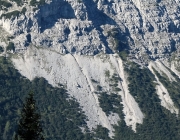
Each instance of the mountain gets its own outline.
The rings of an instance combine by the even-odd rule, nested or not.
[[[12,76],[14,72],[10,72],[9,77],[6,69],[17,69],[16,75],[20,81],[26,77],[29,84],[27,89],[32,88],[37,89],[37,97],[41,98],[39,91],[33,84],[34,79],[43,77],[46,82],[41,82],[51,87],[53,92],[60,89],[67,90],[68,97],[63,97],[64,100],[71,100],[78,104],[77,107],[82,116],[83,125],[79,123],[74,124],[83,130],[77,133],[83,133],[92,133],[92,137],[101,139],[178,139],[180,129],[179,118],[180,96],[179,90],[180,74],[179,60],[180,32],[180,2],[177,0],[152,0],[148,1],[140,0],[56,0],[39,1],[33,0],[28,1],[16,0],[0,0],[0,48],[2,59],[2,77],[5,79],[2,83]],[[1,135],[3,139],[10,139],[8,129],[10,120],[4,118],[5,114],[0,121],[7,121],[1,129]],[[10,100],[14,101],[15,97],[5,98],[8,82],[3,88],[3,94],[0,98],[3,102],[1,109],[6,111],[5,104]],[[60,126],[52,126],[51,133],[45,135],[50,139],[67,139],[53,135],[52,129],[61,130]],[[16,94],[17,97],[23,99],[24,94]],[[46,114],[48,106],[40,111]],[[43,99],[49,98],[48,94]],[[39,102],[39,105],[44,105],[44,103]],[[6,57],[8,62],[4,63]],[[16,105],[18,109],[21,105]],[[47,125],[47,119],[44,124]],[[55,100],[54,96],[51,100]],[[16,87],[22,86],[21,84]],[[61,106],[58,102],[57,105]]]

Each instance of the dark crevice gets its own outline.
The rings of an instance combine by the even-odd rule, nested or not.
[[[38,17],[40,17],[38,22],[39,26],[40,28],[41,26],[40,32],[44,32],[47,29],[49,29],[53,27],[58,20],[58,19],[62,18],[63,19],[71,19],[76,18],[74,11],[72,7],[68,2],[64,1],[56,2],[58,1],[53,1],[49,4],[45,4],[42,6],[40,6],[40,10],[38,14]],[[48,11],[49,13],[46,12]]]

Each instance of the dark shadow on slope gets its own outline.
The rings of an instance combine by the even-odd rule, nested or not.
[[[88,140],[92,139],[91,135],[88,130],[86,122],[87,117],[84,114],[78,102],[72,97],[70,97],[66,89],[64,88],[65,86],[59,83],[58,87],[54,87],[47,82],[44,78],[36,78],[31,81],[24,77],[20,75],[20,73],[14,67],[6,57],[0,57],[0,113],[1,117],[0,118],[0,140],[15,140],[14,136],[16,131],[20,115],[20,112],[22,108],[22,104],[28,92],[33,90],[35,99],[38,107],[39,108],[38,112],[41,113],[41,117],[43,129],[45,140]],[[83,131],[82,133],[82,128],[87,128]]]
[[[102,33],[103,31],[101,27],[99,26],[107,24],[114,25],[116,25],[116,22],[111,18],[97,8],[97,4],[92,0],[87,0],[83,1],[83,2],[86,7],[88,15],[88,20],[91,20],[96,29],[99,31],[100,38],[102,42],[104,42],[105,47],[106,45],[106,53],[110,54],[114,52],[111,50],[112,49],[108,47],[108,41],[107,43],[106,38]]]
[[[88,15],[88,19],[92,21],[94,25],[98,26],[106,24],[110,24],[115,25],[116,23],[116,22],[104,13],[97,8],[97,4],[92,0],[87,0],[83,1],[83,2],[86,7]]]
[[[97,26],[97,30],[99,30],[100,31],[99,36],[101,40],[104,44],[106,48],[106,53],[109,54],[113,54],[113,52],[109,46],[108,47],[108,42],[106,41],[106,37],[104,36],[102,32],[103,32],[102,28],[101,28]]]
[[[59,1],[53,1],[49,4],[45,4],[45,5],[39,7],[40,9],[40,10],[38,14],[39,19],[38,23],[40,28],[41,26],[40,32],[44,32],[44,30],[52,28],[58,20],[59,19],[61,18],[66,19],[71,19],[76,18],[74,11],[70,4],[68,2],[61,0]]]
[[[177,24],[176,26],[174,20],[170,15],[169,13],[170,20],[168,22],[167,32],[169,33],[173,33],[177,34],[180,33],[180,28]],[[158,16],[161,17],[162,17],[166,14],[164,13],[167,13],[167,8],[164,4],[163,6],[159,6],[158,8],[159,12]],[[180,20],[180,17],[179,16],[175,17],[178,18],[175,20]],[[179,6],[177,9],[179,9],[176,11],[180,11],[180,10]],[[161,22],[165,22],[167,21],[163,21]]]
[[[180,33],[180,28],[176,28],[178,27],[173,23],[175,22],[171,21],[168,26],[168,32],[171,33],[176,33],[174,34]]]

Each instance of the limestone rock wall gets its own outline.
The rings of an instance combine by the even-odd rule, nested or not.
[[[28,33],[31,37],[31,43],[36,46],[51,47],[60,53],[73,53],[91,55],[97,54],[100,52],[111,53],[115,52],[115,48],[116,44],[114,42],[115,39],[121,42],[118,47],[121,48],[124,43],[130,48],[132,56],[137,59],[144,59],[144,55],[148,54],[148,58],[161,58],[168,55],[179,48],[180,18],[180,2],[173,0],[152,0],[148,1],[142,0],[52,0],[43,5],[35,8],[28,4],[24,4],[27,10],[25,14],[21,14],[17,17],[13,17],[9,19],[6,19],[2,16],[0,20],[0,25],[10,34],[14,36],[13,42],[16,44],[16,48],[23,48],[27,41],[26,37]],[[15,6],[7,11],[1,11],[1,14],[16,10],[20,10],[23,8]],[[118,34],[115,38],[108,34],[114,29],[118,29]]]

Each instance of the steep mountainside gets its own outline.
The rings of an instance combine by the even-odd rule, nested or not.
[[[115,139],[119,139],[119,134],[125,139],[146,139],[171,138],[178,139],[180,127],[179,120],[180,94],[178,90],[180,78],[179,55],[180,47],[180,1],[176,0],[151,0],[147,1],[143,0],[41,0],[40,1],[32,0],[25,1],[19,0],[0,0],[0,55],[10,59],[15,68],[24,76],[32,81],[37,77],[44,77],[53,87],[60,88],[65,87],[70,97],[75,99],[79,104],[86,118],[86,124],[89,131],[96,129],[104,130],[101,126],[109,130],[109,137]],[[123,131],[133,135],[121,135]],[[6,133],[2,130],[2,134]],[[166,138],[164,133],[167,133]],[[102,139],[106,138],[98,137]]]

